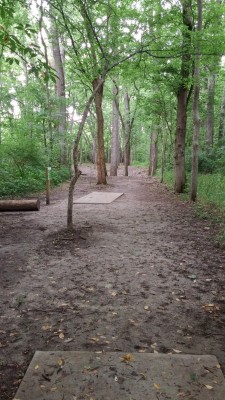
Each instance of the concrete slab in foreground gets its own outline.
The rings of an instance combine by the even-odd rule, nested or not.
[[[75,200],[74,203],[79,204],[108,204],[112,202],[123,195],[123,193],[102,192],[101,192],[91,192],[91,193],[87,195]]]
[[[34,356],[14,400],[184,400],[225,400],[225,382],[217,360],[215,356],[178,355],[135,353],[130,354],[116,353],[70,352],[43,352],[37,351]]]

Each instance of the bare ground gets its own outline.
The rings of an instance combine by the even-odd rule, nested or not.
[[[36,213],[1,213],[0,221],[0,400],[12,399],[33,355],[36,350],[74,350],[175,353],[179,352],[191,354],[213,354],[217,356],[225,373],[225,252],[215,246],[214,236],[216,227],[210,222],[197,219],[191,206],[183,202],[155,179],[148,178],[144,169],[130,168],[131,177],[120,176],[108,178],[109,185],[105,187],[95,185],[95,171],[90,167],[85,167],[86,176],[81,177],[75,188],[75,198],[96,190],[124,192],[124,196],[111,204],[103,205],[74,205],[75,232],[65,231],[68,184],[53,190],[51,205],[46,207],[43,196],[41,210]]]

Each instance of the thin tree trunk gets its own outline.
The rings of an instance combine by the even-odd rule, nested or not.
[[[191,183],[190,192],[190,201],[196,201],[197,197],[198,160],[198,149],[199,143],[200,123],[199,106],[200,86],[200,45],[199,41],[196,47],[196,52],[194,74],[194,81],[193,104],[193,125],[194,129],[193,136],[192,159]],[[202,0],[197,0],[198,12],[198,16],[197,31],[201,33],[202,25]]]
[[[119,109],[118,100],[118,89],[116,85],[113,85],[113,91],[112,89],[113,94],[112,109],[112,132],[111,153],[111,158],[110,175],[113,176],[117,176],[117,172],[119,161],[119,116],[118,107]]]
[[[208,78],[208,93],[207,110],[206,131],[205,140],[206,152],[209,153],[212,148],[213,144],[214,134],[214,106],[215,94],[216,74],[211,72]]]
[[[177,98],[177,121],[176,125],[175,146],[175,184],[174,188],[176,193],[182,193],[184,190],[186,181],[185,164],[185,143],[186,133],[187,115],[188,93],[189,92],[187,84],[188,80],[190,76],[191,58],[191,33],[193,26],[192,12],[190,0],[183,0],[183,24],[184,28],[183,33],[183,43],[182,45],[183,51],[181,63],[181,67],[180,84],[178,89]]]
[[[65,165],[67,164],[67,160],[66,137],[66,107],[65,84],[65,77],[62,56],[60,49],[59,37],[57,27],[54,19],[52,19],[51,30],[51,38],[53,54],[54,62],[54,67],[56,71],[57,75],[56,86],[55,84],[56,89],[57,107],[57,128],[60,141],[60,162]]]
[[[165,137],[164,126],[162,129],[162,141],[161,158],[161,177],[160,182],[163,183],[164,179],[164,170],[165,154],[165,147],[166,149],[165,142]]]
[[[102,105],[103,93],[104,84],[103,82],[100,86],[98,82],[101,82],[101,77],[94,79],[92,83],[93,85],[93,90],[96,91],[94,99],[96,109],[97,125],[97,147],[98,145],[97,152],[97,184],[107,184],[106,177],[106,167],[105,163],[104,146],[104,122],[102,109]],[[96,90],[97,86],[99,88]]]
[[[130,98],[128,92],[126,91],[124,96],[124,100],[125,118],[125,137],[124,156],[124,162],[125,172],[125,176],[128,176],[128,168],[130,160],[130,141],[131,131],[130,112]]]
[[[95,98],[97,92],[104,84],[104,78],[99,78],[98,83],[93,91],[86,104],[84,112],[81,121],[79,125],[77,136],[74,143],[73,155],[74,171],[74,175],[70,181],[68,197],[67,216],[67,227],[68,229],[72,229],[73,225],[73,198],[74,188],[77,181],[81,173],[78,167],[78,154],[79,144],[83,131],[86,120],[92,103]]]
[[[221,103],[219,119],[218,139],[218,143],[220,147],[221,146],[224,139],[225,127],[225,85],[224,83],[223,93]]]
[[[151,177],[155,175],[157,169],[158,153],[158,135],[157,128],[154,128],[152,131],[151,135],[150,148],[150,162],[148,174]]]
[[[52,108],[50,94],[49,85],[48,80],[45,84],[46,92],[47,103],[48,115],[48,122],[49,136],[50,148],[52,154],[53,148],[53,138],[52,119]],[[43,0],[41,0],[41,5],[40,9],[41,13],[39,21],[39,27],[41,40],[44,50],[45,61],[47,65],[49,65],[49,61],[48,56],[47,46],[44,39],[42,32],[43,26]]]

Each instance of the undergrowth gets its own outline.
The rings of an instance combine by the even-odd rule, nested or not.
[[[194,206],[195,216],[201,219],[206,220],[210,220],[217,224],[219,231],[218,235],[216,237],[216,241],[218,245],[225,245],[225,231],[224,227],[225,221],[225,176],[220,173],[215,173],[211,174],[199,174],[198,179],[198,186],[197,201]],[[164,175],[164,181],[172,190],[174,187],[174,176],[173,171],[167,171]],[[181,195],[184,200],[188,201],[189,199],[190,173],[187,176],[187,186],[184,193]]]
[[[8,170],[0,170],[0,198],[10,198],[27,194],[45,190],[46,184],[46,177],[44,169],[35,169],[30,167],[26,167],[23,174],[25,175],[21,176],[16,169],[10,171]],[[51,187],[56,186],[65,181],[69,179],[69,172],[68,168],[62,167],[60,168],[52,168],[50,175]]]

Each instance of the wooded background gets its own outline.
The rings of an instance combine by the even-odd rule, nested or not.
[[[51,181],[55,184],[75,176],[70,190],[72,194],[79,173],[78,164],[88,162],[97,164],[97,183],[105,184],[107,180],[105,162],[110,163],[110,175],[116,175],[119,163],[124,163],[124,174],[129,175],[129,165],[149,165],[149,175],[159,174],[162,181],[172,182],[176,193],[189,191],[191,200],[196,200],[198,191],[209,201],[225,205],[224,187],[225,156],[225,3],[221,0],[144,1],[117,0],[47,0],[0,0],[0,196],[5,197],[37,191],[44,188],[46,167],[51,165]]]

